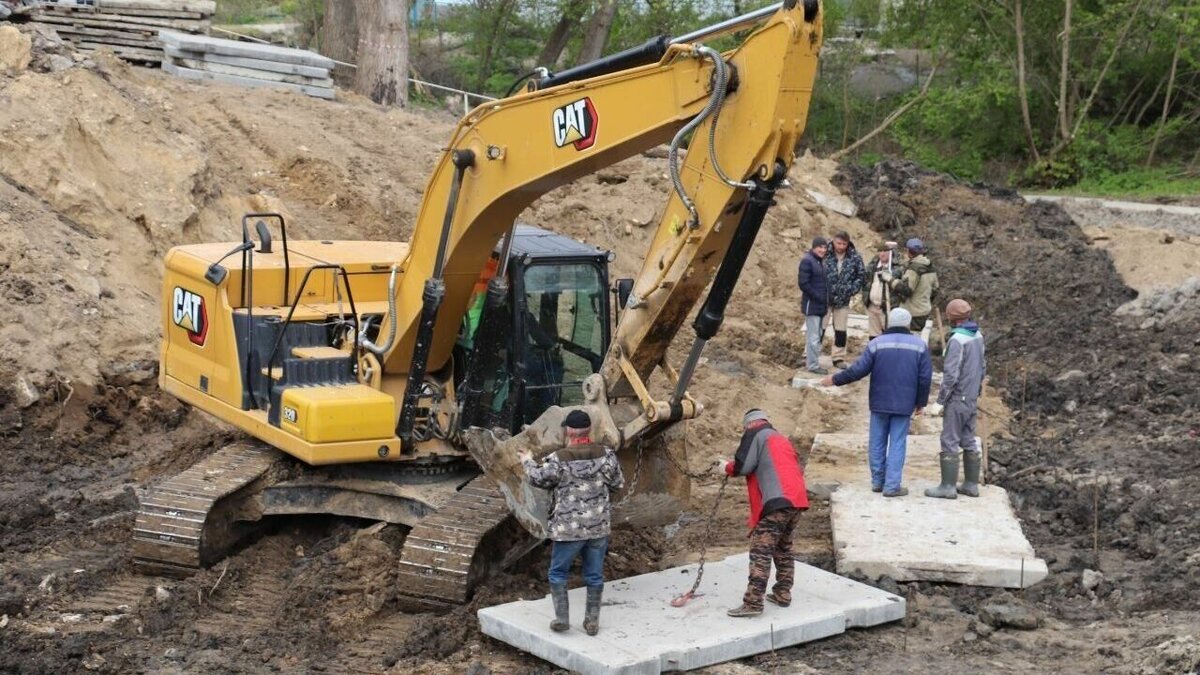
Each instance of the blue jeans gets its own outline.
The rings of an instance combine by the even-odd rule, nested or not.
[[[576,557],[582,555],[582,574],[587,587],[604,585],[603,563],[608,547],[609,537],[600,537],[591,539],[567,541],[553,541],[552,546],[551,561],[548,576],[549,583],[553,585],[566,584],[568,580],[571,566]]]
[[[821,351],[821,340],[823,333],[823,325],[824,315],[805,316],[806,336],[806,368],[810,371],[817,369],[819,366],[819,358]]]
[[[873,487],[882,487],[885,492],[893,492],[901,487],[903,467],[905,462],[907,438],[912,416],[871,412],[870,417],[869,446],[869,463]]]

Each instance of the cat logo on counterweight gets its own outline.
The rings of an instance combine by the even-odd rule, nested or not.
[[[176,325],[182,328],[187,332],[189,340],[198,346],[203,346],[206,339],[208,325],[204,300],[202,296],[179,287],[175,287],[173,293],[173,320]]]

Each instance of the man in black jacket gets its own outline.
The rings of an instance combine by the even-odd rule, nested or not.
[[[811,248],[800,262],[798,272],[798,284],[802,293],[801,308],[805,318],[806,342],[806,367],[811,372],[823,375],[828,372],[819,365],[824,316],[827,312],[829,291],[823,260],[828,250],[828,243],[825,238],[819,236],[813,239]]]

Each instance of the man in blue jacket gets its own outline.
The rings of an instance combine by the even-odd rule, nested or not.
[[[932,377],[932,366],[928,347],[920,337],[910,332],[912,317],[908,310],[896,307],[888,314],[888,327],[882,335],[870,341],[863,355],[848,369],[823,379],[821,384],[843,386],[871,374],[869,393],[870,422],[869,443],[869,461],[873,491],[882,492],[884,497],[900,497],[909,493],[902,485],[902,473],[905,460],[907,437],[912,416],[921,414],[928,402]]]
[[[819,236],[813,239],[811,248],[801,260],[798,271],[798,284],[802,293],[801,308],[805,318],[806,342],[806,367],[808,371],[818,374],[827,374],[826,370],[820,367],[819,360],[824,316],[827,312],[829,291],[823,258],[827,255],[828,243],[825,238]]]

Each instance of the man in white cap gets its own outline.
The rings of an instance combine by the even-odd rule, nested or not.
[[[869,441],[869,462],[873,492],[882,492],[884,497],[902,497],[909,491],[902,486],[902,473],[905,460],[907,438],[912,416],[921,414],[928,402],[932,377],[932,365],[928,347],[920,337],[910,332],[912,315],[904,308],[895,308],[888,314],[888,327],[882,335],[870,341],[862,356],[848,369],[823,379],[821,384],[843,386],[871,374],[869,393],[870,424]]]

